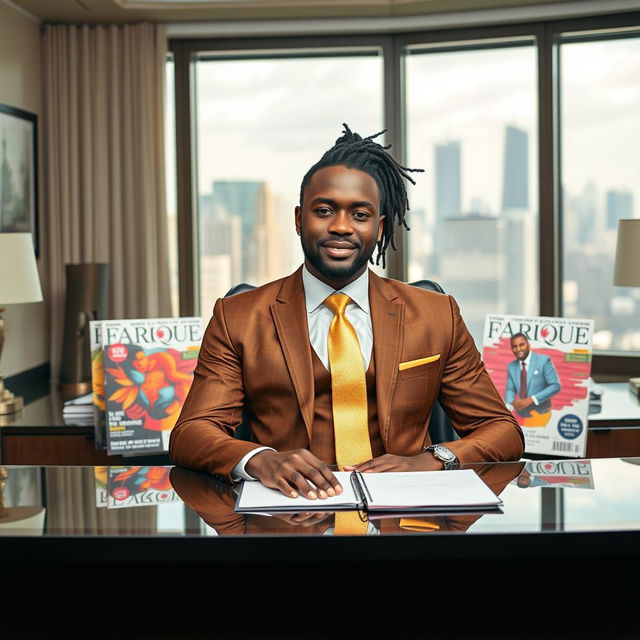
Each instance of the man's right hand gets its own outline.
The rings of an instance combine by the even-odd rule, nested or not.
[[[280,453],[272,450],[266,450],[259,453],[250,458],[245,467],[246,472],[261,481],[265,486],[279,490],[288,497],[295,498],[301,495],[310,499],[322,499],[342,493],[342,487],[328,466],[306,449],[299,449]]]

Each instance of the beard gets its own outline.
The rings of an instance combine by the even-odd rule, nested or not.
[[[303,233],[301,236],[301,244],[305,257],[314,268],[327,279],[339,282],[350,279],[354,275],[367,264],[374,252],[376,244],[370,247],[366,247],[360,244],[356,246],[356,252],[351,260],[330,260],[322,255],[318,244],[312,244],[306,241]]]

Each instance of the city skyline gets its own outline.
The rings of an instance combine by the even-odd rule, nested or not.
[[[342,121],[364,136],[382,129],[382,56],[354,56],[347,59],[198,61],[198,183],[203,194],[214,181],[264,181],[273,192],[276,232],[281,241],[292,233],[294,210],[303,173],[339,135]],[[513,204],[525,203],[536,221],[533,228],[537,261],[537,209],[538,184],[535,46],[498,49],[416,53],[405,58],[407,121],[406,165],[426,169],[426,174],[416,174],[417,186],[409,188],[409,246],[410,280],[416,255],[432,255],[442,249],[441,241],[434,241],[436,216],[435,146],[457,141],[460,147],[460,213],[499,218]],[[640,39],[561,44],[561,75],[562,113],[560,130],[564,261],[580,252],[583,260],[613,260],[613,230],[610,223],[640,202],[637,174],[640,143],[640,87],[632,72],[640,63]],[[526,167],[515,172],[521,176],[520,202],[504,191],[517,178],[504,180],[506,133],[508,126],[527,133]],[[607,289],[604,313],[627,313],[635,303],[635,292]],[[566,313],[578,304],[586,287],[564,264]],[[322,89],[331,78],[333,88],[339,77],[349,81],[337,94],[345,99],[325,99]],[[594,236],[605,235],[598,247]],[[282,253],[297,250],[286,246]]]

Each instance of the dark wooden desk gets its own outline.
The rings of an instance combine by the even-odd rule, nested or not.
[[[266,515],[245,516],[235,513],[232,488],[187,470],[172,470],[170,477],[178,502],[116,509],[97,506],[93,467],[11,467],[5,490],[8,508],[32,508],[40,513],[24,520],[20,531],[0,524],[0,564],[7,587],[3,596],[3,633],[27,593],[33,615],[19,618],[20,637],[63,637],[118,638],[276,638],[280,639],[415,638],[559,638],[636,637],[637,580],[640,563],[640,459],[599,459],[588,462],[589,485],[577,487],[519,485],[524,463],[497,463],[486,470],[472,466],[503,500],[502,514],[433,517],[429,532],[391,526],[360,537],[331,535],[330,520],[321,527],[290,526]],[[76,622],[78,635],[60,633]],[[43,634],[28,635],[33,627]]]
[[[592,458],[624,456],[640,456],[640,402],[629,392],[628,383],[601,383],[597,385],[603,389],[601,411],[589,415],[587,448],[586,457]]]
[[[64,424],[62,418],[62,398],[54,391],[27,403],[22,413],[14,422],[2,426],[3,419],[0,415],[0,464],[36,464],[40,465],[57,464],[81,465],[126,464],[170,464],[168,455],[138,456],[134,458],[121,456],[107,456],[106,451],[95,449],[93,427]],[[590,416],[586,458],[628,456],[640,456],[640,404],[628,391],[626,383],[604,383],[599,385],[604,391],[601,411]]]
[[[150,455],[132,457],[117,455],[108,456],[105,450],[95,449],[94,426],[71,424],[65,424],[62,415],[63,400],[57,391],[53,390],[25,404],[24,408],[19,414],[4,416],[0,416],[0,464],[73,465],[166,464],[170,463],[168,455]]]

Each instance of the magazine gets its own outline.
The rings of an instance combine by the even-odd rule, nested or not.
[[[130,467],[110,466],[108,472],[107,508],[119,508],[143,506],[148,506],[181,501],[171,484],[169,480],[171,466],[134,466]]]
[[[106,428],[107,450],[109,454],[122,454],[159,453],[168,451],[169,435],[176,422],[192,382],[203,332],[203,320],[199,317],[126,320],[104,320],[101,327],[106,407]]]
[[[101,331],[102,327],[102,320],[92,320],[90,323],[90,339],[93,409],[94,438],[96,449],[106,449],[106,435],[105,416],[106,404],[104,374]]]
[[[525,439],[525,453],[584,457],[586,452],[593,325],[593,320],[492,314],[486,316],[483,337],[483,359],[488,372],[506,405],[522,428]]]
[[[590,460],[538,460],[527,462],[518,477],[511,482],[522,488],[535,487],[546,487],[555,489],[566,488],[594,489],[593,473]]]

